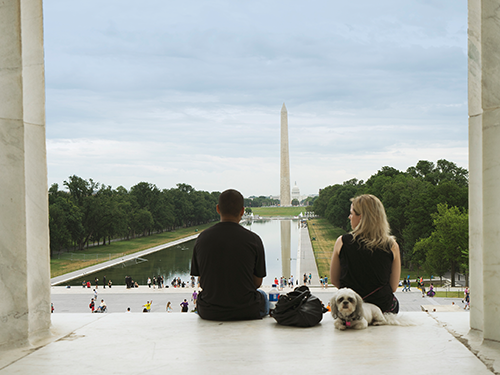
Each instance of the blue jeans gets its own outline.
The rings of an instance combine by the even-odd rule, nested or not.
[[[260,316],[261,318],[269,314],[270,303],[269,300],[267,293],[260,289],[256,289],[263,295],[265,302],[265,304],[264,311],[260,311]]]

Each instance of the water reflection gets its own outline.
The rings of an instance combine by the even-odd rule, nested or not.
[[[167,285],[175,278],[179,277],[184,281],[188,281],[190,277],[190,264],[195,240],[187,242],[129,261],[108,269],[85,275],[84,277],[71,281],[70,285],[77,286],[88,280],[94,285],[94,279],[98,278],[101,286],[104,275],[116,285],[125,285],[125,276],[131,276],[134,281],[141,285],[146,285],[148,277],[163,276]],[[271,285],[275,277],[285,276],[289,279],[296,267],[296,254],[298,246],[298,221],[286,220],[266,220],[243,224],[248,229],[256,233],[262,238],[266,253],[267,277],[263,280],[264,285]]]
[[[291,220],[284,220],[280,222],[281,246],[282,273],[281,275],[289,279],[291,275]]]

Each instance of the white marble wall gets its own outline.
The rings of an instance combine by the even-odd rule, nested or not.
[[[476,291],[483,291],[482,234],[482,124],[481,87],[481,0],[469,0],[469,17],[468,21],[469,27],[468,53],[469,57],[468,89],[469,105],[469,203],[469,245],[470,287],[474,294],[474,301],[470,316],[470,324],[472,329],[483,330],[483,294]]]
[[[498,287],[500,279],[500,197],[499,193],[500,179],[500,12],[498,0],[481,0],[481,68],[482,76],[481,97],[483,113],[482,117],[483,179],[483,247],[483,293],[484,327],[489,327],[482,332],[485,339],[500,340],[500,326],[499,322],[500,306],[500,291]]]
[[[500,310],[500,291],[498,287],[500,280],[500,197],[499,193],[500,177],[500,12],[498,0],[469,0],[469,90],[470,202],[470,259],[471,281],[471,328],[482,330],[484,339],[500,341],[500,326],[498,322]]]
[[[45,105],[42,0],[11,0],[0,4],[0,172],[2,176],[0,180],[0,287],[3,301],[0,305],[0,348],[25,343],[38,335],[48,332],[50,324],[50,279],[46,158],[45,141]]]

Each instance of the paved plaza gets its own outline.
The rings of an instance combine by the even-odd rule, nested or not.
[[[155,289],[142,286],[138,288],[128,289],[124,286],[115,285],[111,288],[97,288],[98,300],[104,299],[108,307],[109,313],[116,313],[125,312],[129,306],[132,312],[141,312],[144,304],[148,301],[153,301],[151,313],[166,312],[165,306],[168,301],[172,302],[173,312],[180,312],[180,304],[185,298],[190,304],[190,310],[193,306],[192,299],[193,288],[169,288]],[[54,314],[67,313],[83,313],[90,312],[89,305],[91,299],[94,295],[92,289],[77,287],[51,287],[51,299],[55,309]],[[420,290],[413,288],[411,292],[402,292],[400,287],[395,294],[400,302],[400,311],[404,312],[417,311],[422,311],[422,306],[452,306],[453,302],[458,307],[457,311],[463,311],[464,305],[461,298],[435,298],[428,297],[422,298]],[[330,287],[326,289],[316,286],[310,288],[314,295],[327,304],[336,288]],[[290,292],[292,288],[285,288],[281,293]],[[271,288],[265,285],[262,289],[268,292]]]

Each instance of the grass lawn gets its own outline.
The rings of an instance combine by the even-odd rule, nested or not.
[[[464,297],[464,292],[462,291],[441,291],[437,290],[436,293],[435,297],[452,298],[459,298],[463,299]]]
[[[179,229],[174,231],[143,237],[127,240],[113,242],[109,245],[102,245],[93,247],[80,251],[76,251],[77,256],[77,260],[70,260],[67,254],[61,255],[60,259],[51,258],[50,262],[51,270],[51,278],[58,276],[100,263],[126,255],[130,254],[193,235],[215,224],[216,222],[193,227]]]
[[[329,278],[330,267],[330,263],[334,245],[337,238],[341,235],[346,233],[342,229],[334,227],[324,218],[316,218],[308,220],[308,229],[320,277],[327,275]]]
[[[439,287],[435,287],[434,289],[435,293],[434,297],[449,298],[458,298],[463,299],[464,297],[464,292],[462,291],[441,291]],[[429,286],[427,284],[426,286],[426,292],[430,291],[429,290]]]
[[[297,207],[250,207],[254,215],[265,216],[284,216],[288,217],[293,216],[298,216],[302,212],[304,215],[306,211],[306,207],[301,206]]]
[[[406,278],[409,274],[411,279],[409,280],[414,281],[418,278],[422,277],[427,280],[430,279],[431,275],[422,270],[411,270],[407,268],[402,267],[401,274],[401,278]],[[438,277],[433,276],[434,280],[439,280],[439,277]]]

